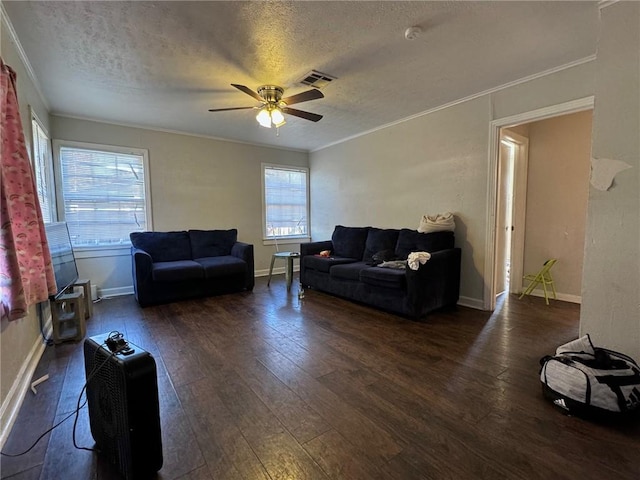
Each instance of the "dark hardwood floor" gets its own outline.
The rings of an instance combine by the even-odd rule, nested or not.
[[[287,292],[281,275],[267,288],[265,279],[258,279],[255,291],[140,309],[131,295],[96,303],[93,317],[87,322],[88,336],[119,330],[127,339],[151,352],[157,361],[164,463],[157,478],[189,480],[418,479],[640,479],[640,429],[638,425],[602,425],[563,415],[542,397],[538,374],[540,357],[578,336],[579,306],[555,301],[548,307],[541,298],[507,298],[493,314],[461,307],[431,315],[422,322],[414,322],[310,290],[299,300],[295,288]],[[84,380],[82,343],[47,347],[34,378],[49,373],[50,379],[39,386],[37,395],[28,394],[4,451],[17,453],[29,446],[38,435],[74,409]],[[86,480],[119,478],[98,454],[73,448],[71,420],[47,435],[29,454],[16,458],[1,458],[1,477],[17,480],[54,479]],[[93,446],[85,407],[78,423],[78,443]]]

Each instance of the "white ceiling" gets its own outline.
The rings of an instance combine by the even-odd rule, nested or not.
[[[3,7],[33,68],[52,113],[305,150],[313,150],[509,82],[593,56],[597,50],[598,2],[488,2],[432,1],[250,2],[51,2],[3,1]],[[231,82],[255,89],[265,83],[285,87],[285,97],[309,89],[296,83],[313,68],[339,78],[321,90],[326,98],[298,104],[294,108],[325,115],[318,124],[290,116],[279,132],[258,127],[253,110],[210,113],[207,109],[257,105],[254,99],[230,86]],[[413,24],[424,28],[421,36],[411,41],[404,38],[404,31]]]

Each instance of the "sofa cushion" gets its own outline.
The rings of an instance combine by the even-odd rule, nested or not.
[[[191,260],[178,260],[180,261],[162,262],[154,262],[152,266],[152,277],[154,281],[163,282],[170,282],[204,278],[204,268],[199,264]]]
[[[304,268],[309,268],[321,272],[329,273],[331,266],[338,265],[357,262],[357,259],[350,258],[334,257],[322,257],[318,255],[308,255],[304,256],[302,260]]]
[[[356,281],[360,281],[360,273],[363,269],[370,268],[370,266],[363,262],[354,262],[352,263],[337,265],[332,266],[329,273],[331,278],[336,278]]]
[[[191,248],[192,258],[196,259],[200,258],[230,255],[233,246],[237,240],[237,229],[230,229],[228,230],[189,230],[191,242]]]
[[[168,232],[134,232],[130,233],[130,238],[131,242],[134,247],[145,251],[150,254],[153,262],[167,262],[191,259],[191,246],[188,233],[185,231],[172,231]]]
[[[332,235],[333,250],[332,254],[337,257],[350,258],[358,259],[359,260],[363,258],[364,250],[369,227],[346,227],[340,225],[336,226]]]
[[[227,256],[222,256],[199,258],[193,260],[203,267],[205,274],[205,278],[210,278],[223,277],[238,274],[244,275],[247,271],[247,263],[243,260],[234,256],[226,255]]]
[[[366,262],[371,262],[372,258],[374,254],[388,250],[395,250],[399,233],[399,230],[393,229],[381,229],[372,227],[368,231],[363,259]]]
[[[398,257],[402,259],[406,259],[410,253],[418,251],[433,252],[454,247],[454,233],[450,231],[446,231],[427,233],[420,233],[415,230],[406,229],[402,229],[399,233],[395,251]]]
[[[397,289],[406,289],[406,269],[395,269],[375,267],[371,267],[360,271],[360,281],[365,284],[382,287]]]

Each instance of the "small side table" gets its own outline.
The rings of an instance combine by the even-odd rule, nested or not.
[[[51,302],[53,337],[54,344],[58,344],[68,340],[79,341],[83,339],[86,333],[84,303],[83,293],[70,293],[61,295]]]
[[[83,289],[84,305],[84,310],[85,320],[91,317],[93,313],[92,304],[93,306],[93,301],[91,291],[91,284],[90,280],[86,279],[78,279],[73,286],[76,287],[80,287]]]
[[[286,260],[285,272],[285,276],[287,291],[289,291],[291,287],[293,275],[293,262],[295,258],[300,258],[300,253],[296,252],[275,252],[272,256],[269,272],[269,276],[267,285],[269,286],[272,274],[274,264],[276,259],[282,259]]]

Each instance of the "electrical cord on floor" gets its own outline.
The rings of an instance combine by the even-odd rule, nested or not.
[[[81,404],[82,397],[90,380],[100,371],[107,362],[110,359],[117,354],[117,351],[111,351],[107,348],[107,342],[105,341],[96,351],[94,354],[94,362],[98,352],[104,347],[104,348],[109,354],[100,365],[96,367],[91,371],[86,380],[78,397],[76,408],[60,421],[44,432],[38,437],[30,447],[21,453],[13,454],[2,452],[0,450],[0,455],[8,457],[18,457],[24,455],[29,452],[49,433],[58,427],[68,419],[75,415],[72,438],[73,438],[73,444],[75,448],[90,451],[98,451],[97,449],[78,446],[76,442],[76,428],[80,409],[81,410],[87,403],[87,399]],[[108,338],[114,338],[114,334],[120,338],[123,336],[118,332],[111,332]]]
[[[47,338],[44,332],[43,318],[44,314],[43,307],[43,302],[38,303],[38,315],[41,335],[43,339],[44,344],[47,346],[52,346],[54,343],[52,339],[51,338]]]
[[[29,448],[21,453],[13,454],[8,453],[4,452],[0,452],[0,455],[8,457],[18,457],[24,455],[32,450],[42,438],[59,426],[76,413],[74,411],[60,421],[56,424],[41,434]]]
[[[82,447],[77,445],[76,436],[76,432],[77,424],[79,416],[79,411],[85,406],[87,402],[86,398],[82,406],[80,404],[82,397],[85,391],[89,380],[87,380],[84,385],[78,398],[77,404],[76,406],[75,415],[72,432],[72,437],[73,445],[76,449],[90,451],[94,451],[99,452],[99,450],[95,448],[86,447]],[[107,358],[103,364],[107,361],[110,357]],[[112,355],[116,355],[113,352]]]

